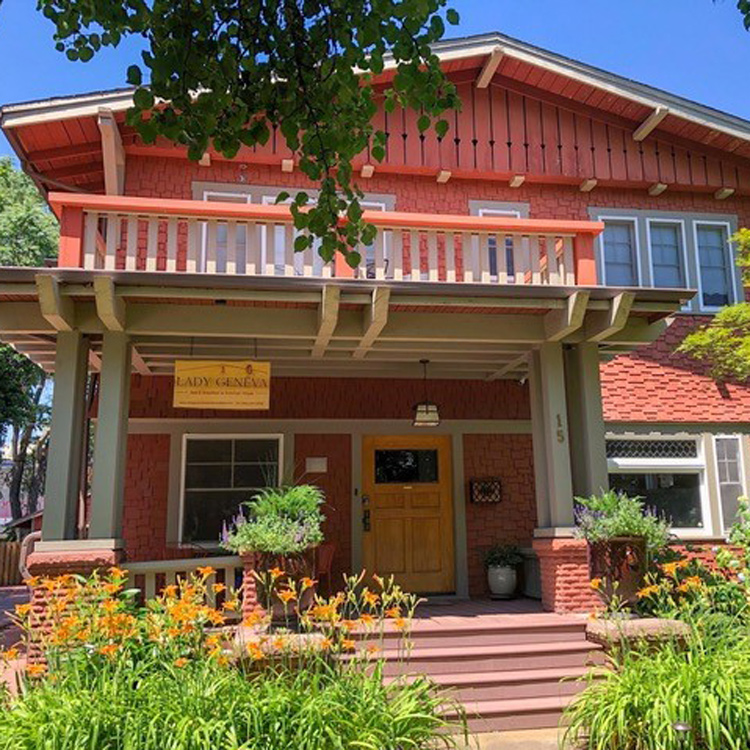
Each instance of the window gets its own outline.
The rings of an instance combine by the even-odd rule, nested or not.
[[[637,286],[639,282],[638,278],[635,222],[628,220],[609,220],[605,221],[605,227],[602,237],[604,273],[606,284],[610,286]]]
[[[217,223],[215,236],[217,270],[221,272],[226,270],[227,256],[228,227],[226,223]],[[251,195],[244,193],[237,193],[206,190],[203,194],[203,199],[210,202],[220,202],[245,204],[250,202]],[[240,225],[236,227],[236,243],[237,261],[244,267],[246,251],[246,228]],[[208,226],[204,224],[202,230],[202,256],[200,260],[200,268],[205,271],[208,242]]]
[[[654,287],[676,288],[685,287],[686,276],[684,258],[683,227],[682,222],[660,221],[649,221],[649,244],[653,281]]]
[[[705,308],[716,308],[729,304],[732,300],[733,272],[727,224],[701,223],[695,222],[695,239],[698,262],[700,295],[701,305]]]
[[[723,529],[726,533],[735,521],[738,507],[737,499],[743,494],[743,483],[740,438],[736,436],[716,436],[715,441],[717,479],[722,518]]]
[[[438,482],[438,451],[433,449],[375,450],[375,480],[377,484],[433,483]]]
[[[281,436],[200,436],[186,435],[183,447],[183,488],[180,529],[180,542],[218,544],[223,524],[236,516],[241,504],[251,499],[262,488],[278,485],[281,447]]]
[[[705,468],[698,441],[693,438],[628,439],[616,438],[607,440],[606,447],[609,469],[609,481],[612,489],[644,498],[646,505],[668,520],[675,531],[704,536],[711,527],[704,482]]]

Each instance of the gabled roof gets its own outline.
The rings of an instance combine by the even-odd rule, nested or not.
[[[656,88],[521,41],[503,34],[493,33],[444,40],[432,46],[434,51],[449,71],[460,69],[458,63],[486,57],[499,47],[505,60],[498,72],[503,73],[515,62],[521,65],[536,68],[554,76],[559,76],[604,94],[625,99],[646,109],[668,108],[671,116],[737,138],[750,141],[750,121]],[[4,128],[12,128],[27,124],[94,115],[101,106],[118,112],[132,106],[133,87],[99,91],[65,97],[57,97],[3,106],[0,110],[0,124]],[[622,116],[628,116],[621,106],[612,109]],[[386,75],[390,66],[386,59]],[[584,92],[578,89],[576,98]],[[552,83],[548,74],[546,84]],[[518,78],[515,70],[511,77]]]

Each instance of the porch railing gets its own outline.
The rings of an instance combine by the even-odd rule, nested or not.
[[[357,269],[348,268],[342,257],[325,264],[314,246],[301,253],[294,253],[295,228],[288,206],[244,204],[131,197],[52,193],[49,200],[61,220],[59,266],[89,269],[240,275],[244,276],[325,278],[346,277],[380,280],[498,284],[595,285],[594,238],[604,229],[600,222],[541,220],[393,212],[365,211],[365,219],[379,229],[373,245],[357,248],[363,260]]]
[[[237,589],[237,581],[241,579],[243,566],[239,556],[213,557],[137,562],[126,563],[123,567],[128,570],[128,588],[139,588],[145,601],[153,599],[160,594],[164,586],[176,583],[178,578],[183,579],[203,567],[210,566],[216,570],[216,576],[210,581],[222,583],[229,589]],[[217,596],[210,585],[208,589],[209,604],[215,605]]]

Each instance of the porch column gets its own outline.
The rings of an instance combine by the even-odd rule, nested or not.
[[[113,546],[122,536],[122,516],[124,492],[124,473],[126,458],[131,362],[131,346],[128,335],[121,332],[111,331],[104,333],[97,422],[93,465],[92,502],[89,539],[111,540]]]
[[[573,487],[576,496],[588,496],[608,489],[608,476],[605,441],[605,428],[603,416],[598,344],[594,341],[573,345],[566,351],[565,362],[571,445],[575,446],[571,453]]]
[[[572,479],[565,376],[562,345],[558,342],[550,342],[542,345],[531,354],[532,392],[536,397],[533,411],[537,411],[537,418],[534,422],[534,442],[542,444],[535,452],[535,462],[542,447],[544,453],[542,466],[536,469],[547,499],[548,509],[547,518],[539,518],[539,524],[554,527],[570,527],[574,525]]]
[[[44,541],[56,541],[75,539],[77,511],[82,471],[85,398],[89,341],[79,331],[65,331],[57,334],[53,400],[49,450],[45,491],[45,507],[43,516],[42,537]]]

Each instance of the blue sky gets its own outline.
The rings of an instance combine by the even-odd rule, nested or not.
[[[461,16],[461,26],[451,29],[450,36],[498,31],[551,50],[750,119],[747,73],[750,68],[750,34],[745,32],[734,0],[624,0],[451,0]],[[125,68],[137,56],[137,45],[130,43],[104,53],[85,64],[69,62],[54,49],[51,24],[35,10],[36,0],[0,0],[0,104],[116,87],[125,85]],[[0,155],[11,152],[7,142],[0,136]]]

